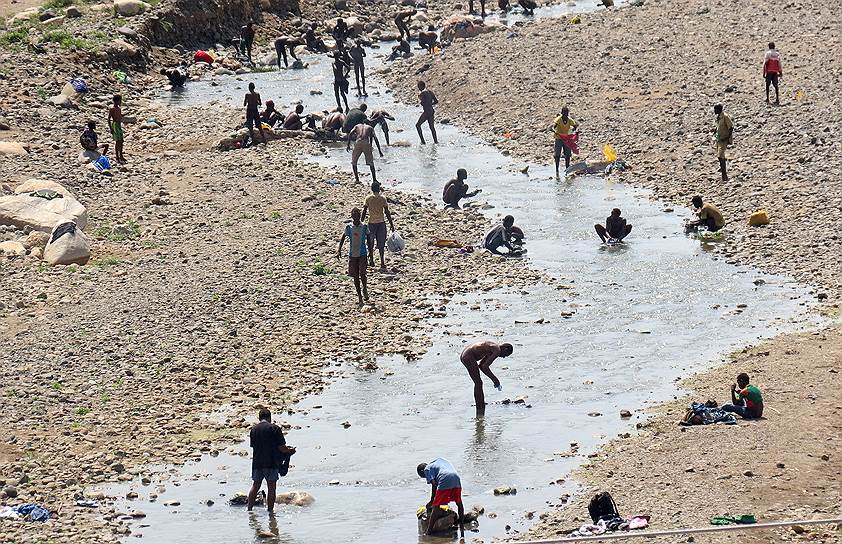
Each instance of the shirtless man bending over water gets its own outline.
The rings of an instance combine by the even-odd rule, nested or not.
[[[485,406],[483,387],[480,371],[491,379],[496,389],[501,390],[500,380],[490,371],[490,364],[499,357],[507,357],[513,353],[513,346],[507,343],[499,344],[495,342],[486,340],[473,343],[465,347],[460,357],[461,361],[468,371],[470,376],[474,383],[474,393],[478,416],[484,414]]]

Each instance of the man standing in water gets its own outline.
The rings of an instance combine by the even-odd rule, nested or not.
[[[733,130],[734,126],[731,118],[728,114],[724,113],[722,104],[716,104],[714,107],[714,112],[716,116],[715,146],[717,155],[719,162],[722,181],[725,182],[729,181],[726,168],[726,153],[728,146],[733,143]]]
[[[417,85],[419,92],[419,98],[423,111],[416,124],[416,128],[422,144],[426,144],[421,127],[425,121],[429,125],[434,143],[438,144],[436,131],[434,123],[435,115],[434,106],[439,103],[433,92],[427,89],[424,81],[419,81]]]
[[[332,66],[334,78],[334,92],[338,107],[342,109],[342,101],[344,101],[344,112],[349,111],[347,99],[347,95],[349,87],[349,83],[348,76],[350,72],[350,68],[343,58],[343,56],[338,50],[334,54],[334,62]]]
[[[296,60],[299,60],[295,53],[295,48],[298,46],[305,45],[306,41],[302,38],[295,38],[291,36],[280,36],[274,43],[277,56],[277,64],[279,71],[281,68],[281,61],[283,59],[284,67],[288,67],[288,58],[286,52],[288,50],[291,57]]]
[[[489,377],[497,390],[502,390],[499,379],[491,372],[490,365],[499,357],[507,357],[513,353],[513,346],[507,343],[499,344],[492,341],[478,341],[466,346],[462,352],[460,358],[462,363],[467,369],[474,384],[474,394],[478,416],[484,414],[486,404],[480,372]]]
[[[253,128],[256,123],[262,140],[265,146],[267,143],[266,135],[262,126],[261,117],[259,109],[262,103],[260,94],[255,92],[255,83],[249,83],[249,92],[245,95],[243,105],[246,109],[246,122],[252,143],[254,143],[254,137]]]
[[[352,154],[352,167],[356,182],[360,184],[358,169],[358,161],[361,155],[365,155],[366,163],[370,168],[373,182],[377,183],[374,165],[372,142],[376,145],[381,158],[383,154],[381,149],[373,127],[365,122],[356,125],[348,135],[346,151],[350,151],[350,144],[352,140],[356,140]]]
[[[360,40],[357,40],[349,50],[349,54],[353,64],[355,75],[355,79],[358,96],[368,97],[365,87],[365,69],[364,58],[367,56]],[[362,81],[362,87],[360,84]]]
[[[577,139],[578,141],[578,122],[569,117],[569,108],[565,106],[561,109],[561,114],[554,119],[552,129],[555,135],[554,150],[554,156],[556,171],[556,176],[558,176],[560,163],[560,158],[563,151],[565,161],[565,168],[569,168],[570,164],[570,160],[574,152],[578,154]]]
[[[263,407],[259,412],[259,422],[253,426],[250,432],[250,445],[253,449],[252,472],[253,485],[248,494],[247,509],[252,510],[264,479],[267,483],[267,509],[269,513],[273,514],[276,495],[277,482],[280,476],[281,456],[285,454],[290,455],[294,453],[295,449],[287,446],[281,428],[271,422],[271,412]]]

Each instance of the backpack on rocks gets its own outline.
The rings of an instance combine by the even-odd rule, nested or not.
[[[608,492],[600,492],[592,498],[588,506],[589,513],[594,523],[596,523],[601,519],[610,519],[619,516],[617,508],[613,498]]]

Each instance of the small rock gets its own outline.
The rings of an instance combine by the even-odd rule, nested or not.
[[[628,418],[632,417],[632,413],[628,410],[621,410],[620,413],[620,417],[625,419]]]
[[[346,421],[341,424],[344,428],[348,429],[351,425],[351,423],[347,421]]]
[[[69,18],[78,18],[82,16],[82,12],[76,7],[74,6],[69,6],[65,11],[65,16]]]
[[[494,495],[513,495],[517,493],[517,488],[510,486],[501,486],[494,489]]]
[[[174,500],[164,501],[164,506],[174,507],[176,506],[180,506],[180,501]]]
[[[753,471],[747,470],[743,473],[744,476],[749,477],[753,477],[754,475]]]
[[[18,489],[12,486],[7,486],[9,487],[4,488],[2,493],[3,497],[8,498],[16,498],[18,495]]]
[[[792,531],[797,534],[802,534],[806,532],[806,530],[803,526],[797,525],[793,525],[792,527]]]

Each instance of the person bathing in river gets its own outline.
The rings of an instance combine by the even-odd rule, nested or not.
[[[428,52],[432,54],[433,50],[436,46],[438,42],[438,36],[435,30],[435,26],[429,25],[426,31],[419,32],[418,39],[419,46],[428,50]]]
[[[561,109],[561,114],[554,119],[552,129],[555,137],[554,146],[554,156],[556,172],[557,177],[559,173],[560,159],[563,152],[565,162],[565,168],[569,168],[572,155],[574,153],[578,154],[578,149],[577,145],[578,137],[578,122],[569,117],[569,108],[565,106]]]
[[[381,159],[383,154],[381,149],[373,127],[363,121],[354,127],[349,133],[346,147],[346,151],[350,151],[351,140],[355,140],[354,149],[352,153],[352,167],[356,182],[360,183],[358,168],[358,162],[361,155],[365,156],[366,163],[370,168],[373,183],[377,182],[374,164],[372,142],[376,145]]]
[[[621,210],[618,208],[614,208],[610,216],[606,219],[605,226],[598,224],[594,226],[597,233],[603,243],[616,242],[622,242],[625,237],[632,231],[632,225],[627,224],[626,219],[621,217]]]
[[[411,41],[410,32],[407,23],[418,11],[414,9],[408,9],[397,12],[394,21],[400,33],[400,40]]]
[[[458,519],[461,534],[464,539],[464,508],[462,500],[462,486],[460,477],[451,463],[443,458],[437,458],[429,463],[420,463],[417,467],[417,474],[431,485],[431,499],[426,505],[428,516],[427,535],[433,534],[435,525],[438,519],[448,514],[441,507],[448,505],[452,502],[457,505]]]
[[[398,57],[407,58],[412,55],[411,48],[409,42],[405,40],[401,40],[398,44],[392,47],[391,55],[386,59],[389,61],[395,61]]]
[[[345,121],[346,117],[341,108],[337,108],[328,114],[323,120],[323,128],[328,132],[335,135],[341,130]]]
[[[183,65],[180,65],[172,69],[162,68],[160,71],[161,75],[165,75],[167,78],[172,88],[180,88],[184,86],[188,78],[188,75],[186,69]]]
[[[344,59],[341,53],[338,51],[334,53],[334,62],[332,66],[334,78],[334,92],[338,107],[342,107],[343,100],[346,113],[349,109],[348,106],[347,95],[349,88],[349,82],[348,77],[350,72],[350,68],[348,64]]]
[[[496,255],[507,256],[519,256],[524,250],[519,246],[523,243],[524,235],[522,230],[514,225],[514,219],[512,215],[507,215],[500,224],[492,228],[486,235],[484,241],[484,247],[492,253]],[[504,253],[499,250],[503,247],[508,248],[508,253]]]
[[[717,232],[725,226],[725,221],[723,216],[717,207],[713,204],[704,202],[701,196],[697,195],[692,198],[691,202],[695,209],[699,220],[687,223],[687,230],[693,230],[699,227],[704,227],[711,232]]]
[[[745,419],[754,419],[762,417],[763,413],[763,401],[761,391],[754,385],[750,384],[749,374],[741,373],[737,377],[737,384],[731,384],[731,392],[732,404],[726,404],[722,406],[722,410],[738,414]]]
[[[434,143],[438,144],[437,136],[434,122],[435,116],[435,112],[434,107],[438,102],[437,98],[433,92],[427,89],[424,81],[419,81],[417,85],[419,92],[419,100],[423,111],[416,124],[416,128],[422,144],[426,144],[421,127],[426,121],[430,128]]]
[[[277,55],[277,65],[279,70],[281,70],[281,58],[283,61],[284,67],[288,67],[288,58],[286,52],[288,50],[291,57],[296,60],[300,60],[295,53],[295,48],[306,44],[306,40],[302,38],[296,38],[289,36],[280,36],[274,43]]]
[[[383,109],[378,109],[373,111],[368,121],[371,126],[375,128],[379,125],[383,133],[387,147],[390,145],[389,134],[389,128],[387,120],[395,121],[395,118]]]
[[[443,190],[443,200],[447,207],[459,208],[459,201],[464,198],[470,198],[475,196],[481,192],[481,188],[468,193],[469,188],[465,181],[467,178],[467,171],[464,169],[458,169],[456,178],[447,182]]]
[[[477,415],[483,415],[486,406],[482,381],[480,373],[484,374],[491,379],[494,387],[501,391],[502,387],[499,380],[490,370],[490,365],[499,357],[505,358],[513,354],[513,346],[507,343],[499,344],[495,342],[486,340],[472,343],[465,347],[462,352],[460,358],[474,384],[474,393]]]
[[[365,65],[364,58],[367,56],[360,40],[357,40],[349,51],[349,55],[353,64],[357,92],[358,96],[368,97],[365,86]],[[362,87],[360,84],[362,81]]]

